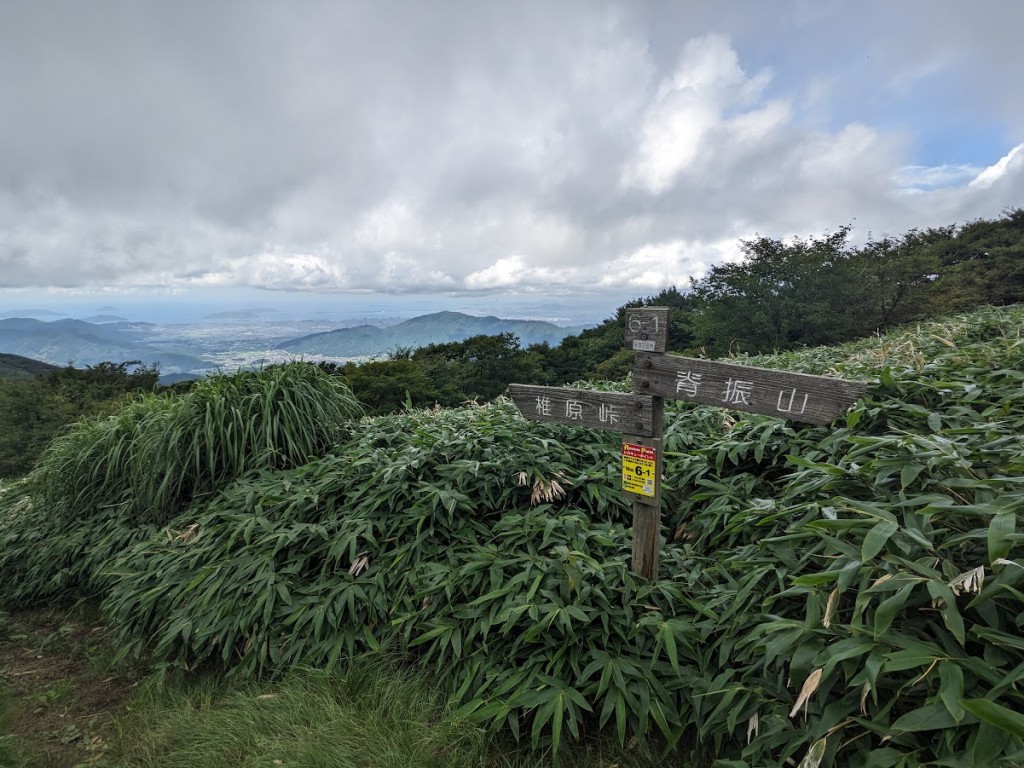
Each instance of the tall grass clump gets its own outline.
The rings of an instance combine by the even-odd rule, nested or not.
[[[124,745],[120,763],[138,767],[231,768],[241,765],[350,766],[438,767],[453,765],[479,766],[488,763],[488,740],[483,732],[451,716],[442,699],[420,675],[404,671],[382,658],[365,658],[344,673],[331,675],[313,671],[297,672],[270,686],[250,682],[229,686],[210,678],[172,687],[148,686],[133,704],[134,715],[121,726],[131,734]]]
[[[140,395],[110,415],[80,422],[50,444],[20,490],[18,499],[7,504],[16,523],[0,521],[0,571],[4,573],[0,601],[20,603],[60,590],[80,588],[115,553],[137,538],[147,536],[190,505],[214,494],[239,476],[260,469],[288,469],[325,453],[343,436],[346,423],[362,414],[361,408],[345,385],[310,364],[294,363],[261,370],[211,377],[198,382],[186,395]]]

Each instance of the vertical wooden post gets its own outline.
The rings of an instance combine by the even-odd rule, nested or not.
[[[662,448],[664,399],[656,395],[653,399],[652,437],[624,436],[624,443],[653,448],[655,455],[654,496],[629,493],[633,500],[633,529],[631,570],[647,579],[657,578],[659,561],[661,512],[661,480],[663,472],[663,453]],[[663,307],[646,307],[626,310],[626,345],[637,352],[665,353],[667,342],[668,309]],[[633,393],[649,395],[649,382],[645,380],[640,370],[635,370],[632,383]]]
[[[655,450],[655,495],[650,497],[633,494],[633,521],[631,570],[647,579],[657,578],[661,544],[660,535],[661,511],[661,480],[663,473],[663,456],[662,445],[663,423],[663,397],[653,397],[653,422],[655,432],[654,437],[624,436],[624,442],[651,448]]]

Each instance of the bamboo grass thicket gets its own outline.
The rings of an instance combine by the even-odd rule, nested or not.
[[[113,552],[152,532],[192,505],[210,498],[240,476],[253,471],[296,467],[325,453],[346,434],[347,426],[362,415],[362,408],[345,384],[308,363],[291,363],[260,370],[208,377],[184,394],[142,394],[130,400],[112,414],[78,422],[48,446],[30,476],[8,489],[7,507],[19,509],[17,530],[11,531],[11,518],[0,517],[0,532],[8,533],[7,546],[0,549],[0,569],[4,583],[2,601],[25,604],[55,593],[74,596],[87,589],[95,573]]]
[[[35,496],[53,515],[75,517],[114,507],[136,522],[163,524],[195,499],[208,496],[238,477],[256,469],[282,469],[298,466],[326,452],[341,436],[346,423],[362,415],[362,409],[344,384],[309,364],[293,363],[261,370],[209,377],[198,382],[188,393],[178,396],[143,395],[110,416],[82,423],[54,441],[44,453],[29,480]]]
[[[983,311],[837,347],[749,360],[757,365],[869,380],[867,396],[831,427],[812,427],[679,402],[666,407],[663,547],[659,578],[647,582],[628,571],[630,506],[618,490],[617,435],[522,420],[509,401],[446,411],[421,411],[363,420],[330,450],[295,467],[253,467],[213,493],[196,493],[174,518],[137,524],[129,516],[61,516],[59,526],[23,484],[0,497],[0,606],[50,595],[67,567],[104,597],[103,610],[125,654],[144,654],[170,672],[212,668],[239,677],[278,676],[300,666],[339,669],[363,652],[386,651],[431,670],[457,716],[558,757],[562,748],[600,730],[640,749],[678,750],[679,761],[715,768],[1009,766],[1024,764],[1024,477],[1024,306]],[[231,464],[195,450],[186,453],[198,468]],[[89,553],[83,563],[53,553]],[[536,494],[556,480],[561,494]]]

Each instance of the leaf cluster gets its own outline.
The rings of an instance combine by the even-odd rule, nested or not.
[[[849,378],[872,378],[874,383],[838,429],[800,429],[764,417],[746,417],[699,438],[676,420],[665,439],[678,456],[668,463],[679,493],[671,521],[676,541],[692,559],[681,577],[701,590],[703,604],[723,619],[701,649],[703,674],[694,691],[702,712],[693,722],[704,741],[720,742],[724,730],[735,738],[730,766],[773,765],[786,758],[805,765],[924,766],[1018,765],[1024,756],[1019,712],[1024,710],[1024,601],[1022,435],[1024,428],[1024,340],[1021,336],[1022,309],[982,312],[846,346],[841,359],[825,348],[748,361],[819,373],[828,367]]]
[[[17,603],[36,599],[58,591],[75,593],[88,585],[94,570],[131,541],[148,534],[197,501],[207,498],[240,476],[256,469],[296,467],[325,452],[340,436],[347,422],[360,414],[362,409],[342,383],[308,364],[298,363],[204,379],[185,394],[140,394],[110,414],[83,420],[49,444],[32,472],[6,494],[7,517],[0,519],[0,536],[7,535],[0,550],[0,572],[4,575],[0,601]]]

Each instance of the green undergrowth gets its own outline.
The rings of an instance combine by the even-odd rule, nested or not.
[[[132,503],[88,504],[71,516],[76,498],[109,498],[108,475],[98,471],[84,489],[64,480],[67,497],[42,492],[31,482],[4,488],[0,503],[0,603],[23,604],[42,599],[58,585],[101,593],[108,620],[125,654],[145,654],[168,672],[209,669],[238,679],[277,678],[300,666],[334,672],[367,651],[394,654],[431,672],[454,718],[554,757],[599,732],[638,750],[724,768],[775,766],[1010,766],[1024,762],[1024,533],[1024,308],[991,309],[838,347],[744,359],[739,362],[868,381],[868,393],[842,420],[822,428],[680,403],[667,406],[663,545],[658,579],[647,582],[628,571],[631,509],[618,490],[618,436],[523,420],[508,401],[448,411],[420,411],[348,423],[330,452],[282,466],[268,461],[234,469],[165,507],[174,517],[142,515]]]
[[[0,486],[0,506],[8,510],[0,522],[0,572],[3,576],[0,603],[31,606],[47,595],[67,596],[91,589],[90,582],[115,554],[131,543],[155,534],[185,508],[201,503],[249,471],[296,467],[321,454],[343,436],[346,425],[363,411],[346,387],[313,366],[297,363],[202,380],[184,395],[138,395],[112,414],[82,421],[50,443],[27,480]]]
[[[227,685],[213,678],[202,678],[183,685],[147,685],[133,701],[131,714],[120,722],[120,734],[116,741],[116,765],[120,768],[237,768],[245,766],[290,766],[294,768],[458,768],[540,768],[552,764],[548,754],[531,755],[491,737],[482,729],[453,715],[444,698],[427,677],[383,655],[359,658],[347,668],[331,674],[314,670],[294,670],[277,682],[238,682]],[[564,765],[574,768],[652,768],[656,765],[634,751],[626,751],[607,739],[577,745],[565,755]]]
[[[18,750],[13,737],[7,734],[7,726],[10,704],[8,689],[8,683],[4,671],[0,668],[0,766],[13,766],[19,757]],[[0,611],[0,640],[5,636],[5,615]]]

